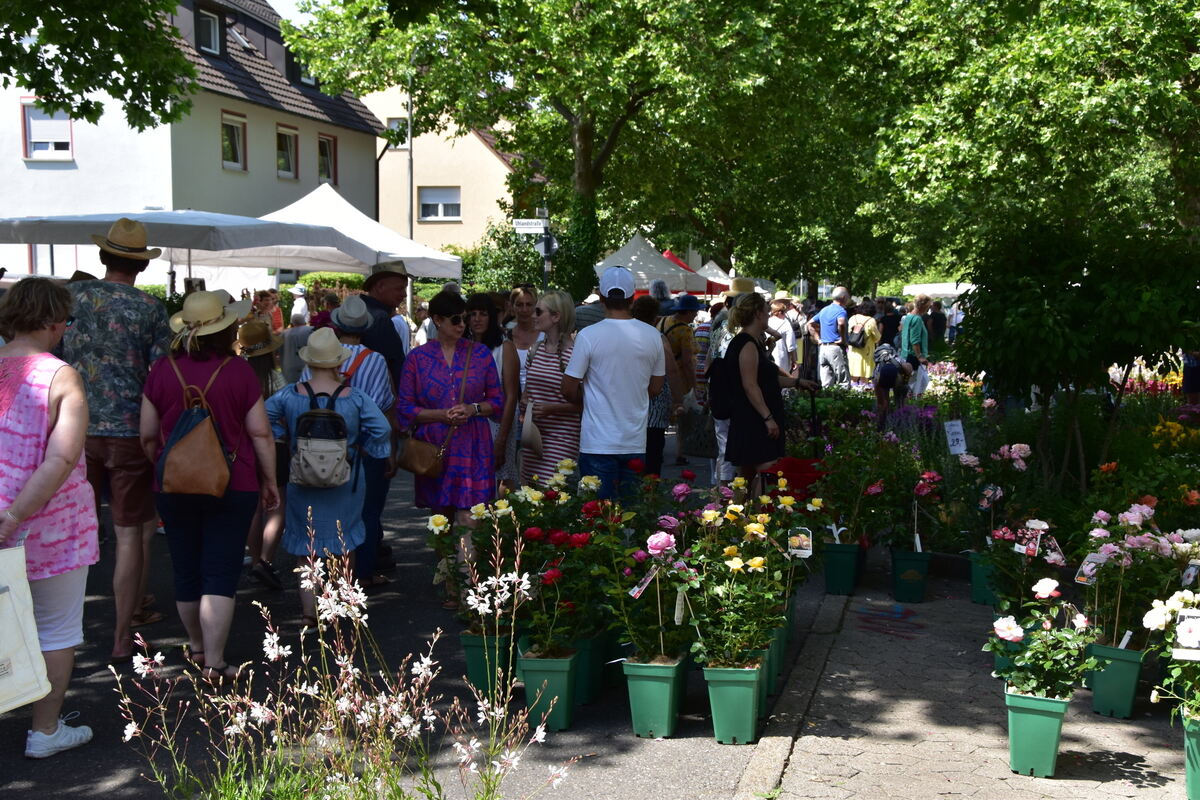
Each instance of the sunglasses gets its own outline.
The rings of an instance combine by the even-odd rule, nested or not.
[[[442,318],[448,321],[451,325],[456,326],[464,324],[464,314],[456,314],[451,316]]]
[[[553,313],[548,310],[539,307],[535,307],[533,311],[535,316],[540,316],[544,313]]]

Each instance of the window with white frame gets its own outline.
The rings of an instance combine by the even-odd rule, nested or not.
[[[404,133],[407,137],[407,132],[408,121],[406,117],[390,117],[386,119],[389,131]],[[389,149],[400,150],[406,150],[410,147],[406,138],[404,141],[398,144],[389,144]]]
[[[337,164],[337,142],[336,137],[318,134],[318,180],[322,183],[338,184]]]
[[[297,63],[299,81],[303,84],[314,87],[317,85],[317,79],[309,71],[305,65]]]
[[[195,18],[197,48],[203,52],[220,55],[221,51],[220,20],[216,13],[197,8]]]
[[[277,164],[277,177],[292,179],[298,178],[298,146],[299,140],[298,129],[278,124],[276,132]]]
[[[419,187],[418,192],[419,201],[420,221],[461,221],[461,187]]]
[[[68,161],[73,159],[71,119],[64,111],[50,113],[37,106],[31,101],[23,102],[24,158],[34,160],[51,160]]]
[[[225,169],[247,171],[246,148],[246,137],[247,131],[246,118],[241,115],[228,112],[222,112],[221,123],[221,142],[222,164]]]

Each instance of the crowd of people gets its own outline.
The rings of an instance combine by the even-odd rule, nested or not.
[[[605,269],[595,292],[577,304],[567,293],[520,285],[507,294],[465,293],[449,282],[410,319],[400,312],[410,286],[404,272],[376,271],[357,292],[294,288],[286,327],[275,289],[234,298],[222,290],[191,292],[175,316],[134,284],[159,249],[149,247],[141,224],[123,219],[96,240],[105,275],[62,284],[47,278],[27,278],[15,284],[0,302],[0,433],[7,468],[0,472],[0,547],[24,542],[34,612],[52,691],[34,705],[25,755],[43,758],[89,741],[89,727],[67,724],[61,714],[76,647],[83,642],[82,611],[88,568],[98,560],[99,509],[107,503],[115,545],[111,665],[134,659],[134,629],[165,618],[146,588],[150,546],[160,525],[170,547],[176,611],[188,635],[187,660],[214,687],[243,679],[225,653],[241,571],[272,590],[285,586],[273,563],[280,548],[298,558],[347,559],[364,589],[385,584],[390,552],[383,540],[382,516],[393,479],[401,470],[413,473],[415,505],[472,527],[471,508],[522,485],[538,485],[566,458],[599,481],[601,499],[633,492],[641,473],[661,473],[668,428],[685,423],[716,443],[705,452],[713,483],[756,478],[785,453],[786,391],[857,382],[900,398],[906,380],[955,328],[925,296],[902,319],[888,300],[853,305],[843,286],[823,308],[779,292],[771,299],[741,276],[712,304],[656,286],[642,294],[624,266]],[[315,598],[301,588],[302,623],[316,626]]]

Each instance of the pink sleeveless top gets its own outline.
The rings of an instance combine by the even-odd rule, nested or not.
[[[48,398],[52,378],[65,363],[47,353],[32,356],[0,358],[0,509],[9,506],[44,459],[49,435]],[[94,495],[87,478],[83,452],[63,485],[41,509],[27,518],[18,531],[18,536],[25,534],[27,572],[30,580],[45,579],[98,561],[98,529]]]

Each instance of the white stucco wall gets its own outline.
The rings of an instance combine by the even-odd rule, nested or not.
[[[138,133],[127,127],[119,105],[109,99],[104,101],[107,112],[96,125],[72,120],[73,159],[69,161],[24,160],[22,99],[32,95],[23,88],[0,89],[0,211],[0,217],[139,211],[149,208],[171,209],[170,130],[165,126]],[[55,274],[67,275],[79,268],[94,273],[101,268],[93,245],[61,245],[54,248]],[[0,244],[0,264],[14,274],[30,272],[30,248],[26,245]],[[40,273],[49,274],[49,250],[44,245],[39,252]]]
[[[260,106],[205,92],[195,98],[193,110],[187,119],[171,127],[173,206],[258,217],[294,202],[317,187],[317,134],[333,135],[337,140],[338,164],[336,189],[349,201],[370,217],[375,218],[375,155],[376,137]],[[221,111],[238,113],[246,117],[247,170],[224,169],[221,158]],[[277,122],[295,128],[299,136],[299,178],[293,179],[276,176],[276,128]]]

